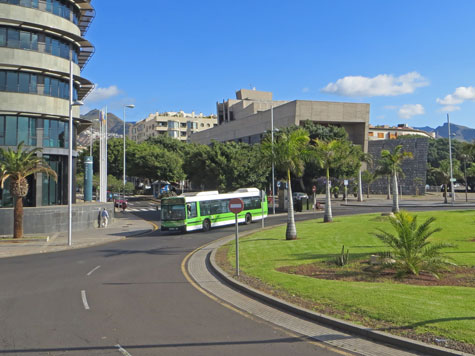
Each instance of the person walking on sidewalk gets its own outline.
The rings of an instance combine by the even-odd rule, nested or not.
[[[108,211],[104,207],[102,211],[101,214],[101,227],[106,228],[108,224],[109,216]]]

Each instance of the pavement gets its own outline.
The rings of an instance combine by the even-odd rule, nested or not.
[[[214,262],[213,253],[221,244],[226,243],[227,239],[220,239],[188,255],[183,263],[185,275],[190,276],[189,281],[206,294],[217,297],[221,301],[249,314],[270,322],[297,334],[354,353],[366,355],[386,355],[403,356],[419,354],[440,355],[469,355],[463,353],[383,333],[302,309],[271,297],[237,282],[220,270]],[[53,252],[102,244],[148,233],[158,228],[155,224],[146,221],[129,212],[118,212],[108,227],[72,232],[72,246],[67,245],[67,233],[55,233],[47,239],[27,240],[20,242],[0,242],[0,258],[32,254]],[[379,197],[360,203],[355,200],[348,202],[347,206],[391,206],[392,201]],[[444,201],[419,200],[404,200],[399,203],[402,208],[406,205],[417,206],[442,206]],[[475,199],[467,203],[460,201],[456,203],[460,208],[475,207]],[[388,344],[397,345],[402,349],[396,349]],[[334,202],[345,206],[344,202]]]
[[[97,228],[80,231],[73,231],[71,235],[72,246],[68,246],[68,236],[67,232],[59,233],[55,233],[50,236],[46,236],[37,238],[30,238],[27,236],[19,241],[0,241],[0,258],[43,253],[54,252],[103,244],[147,233],[155,230],[157,226],[140,218],[133,214],[128,212],[117,212],[114,219],[109,224],[106,228]]]

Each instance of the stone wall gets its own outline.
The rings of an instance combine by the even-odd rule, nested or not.
[[[398,177],[399,194],[407,195],[423,194],[425,190],[427,165],[428,143],[428,138],[409,138],[407,139],[379,140],[369,141],[368,146],[368,151],[373,157],[375,167],[381,156],[381,150],[388,150],[392,152],[397,145],[402,145],[405,152],[412,152],[413,158],[404,160],[402,164],[403,176]],[[388,189],[387,178],[383,177],[373,182],[370,186],[370,194],[387,194]],[[367,185],[363,183],[363,193],[367,194]]]
[[[24,215],[23,222],[24,234],[49,234],[57,232],[64,232],[68,230],[68,205],[56,206],[24,208]],[[78,231],[97,228],[99,220],[99,212],[105,207],[109,213],[110,219],[114,219],[114,207],[113,203],[92,203],[88,204],[73,204],[72,215],[72,231]],[[13,208],[0,208],[0,235],[13,235]]]

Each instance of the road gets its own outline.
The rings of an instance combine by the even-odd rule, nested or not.
[[[235,312],[210,299],[188,283],[179,267],[186,255],[203,244],[233,233],[233,226],[208,231],[184,234],[163,234],[157,231],[148,235],[90,248],[54,253],[0,259],[0,355],[224,355],[336,355],[349,354],[306,341],[264,322]],[[132,201],[129,209],[140,209],[133,212],[143,218],[157,223],[158,217],[152,203],[145,201]],[[373,208],[334,207],[334,214],[375,211]],[[285,223],[285,216],[269,218],[267,224]],[[260,222],[249,226],[242,226],[241,231],[260,227]],[[298,214],[297,220],[308,218]]]

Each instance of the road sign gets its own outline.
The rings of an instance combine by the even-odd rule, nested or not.
[[[455,178],[451,178],[450,181],[452,182],[456,182],[456,179]]]
[[[234,198],[229,201],[229,210],[235,214],[237,214],[241,212],[244,208],[244,204],[242,200],[238,198]]]
[[[348,180],[344,180],[344,186],[348,186]]]
[[[312,188],[312,191],[315,192],[316,192],[316,188],[315,184]]]

